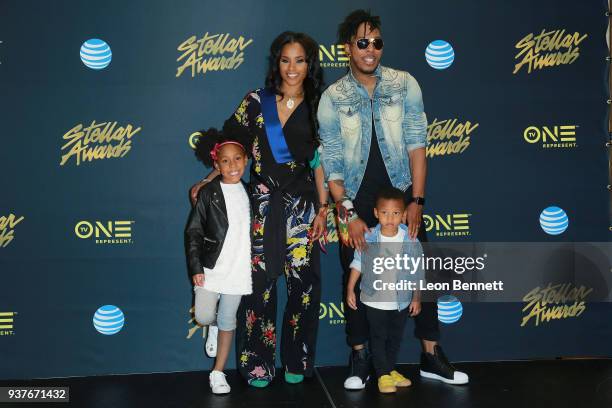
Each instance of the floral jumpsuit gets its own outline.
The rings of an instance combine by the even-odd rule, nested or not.
[[[297,374],[312,375],[314,361],[320,297],[320,270],[319,249],[309,238],[309,231],[315,216],[316,191],[313,176],[308,161],[313,158],[317,145],[306,102],[299,104],[287,121],[283,129],[284,136],[293,160],[287,163],[276,163],[266,133],[261,108],[259,90],[247,95],[234,113],[224,124],[224,132],[227,136],[241,140],[252,151],[252,160],[250,185],[253,209],[252,238],[252,272],[253,290],[251,295],[243,296],[237,317],[236,350],[239,371],[249,382],[256,379],[271,381],[275,374],[275,360],[277,336],[277,299],[276,278],[266,271],[266,254],[264,250],[264,242],[266,218],[270,210],[271,194],[276,190],[281,193],[280,207],[272,209],[283,215],[283,230],[286,225],[286,243],[280,243],[285,252],[283,271],[278,272],[285,274],[288,298],[282,321],[281,360],[286,371]]]

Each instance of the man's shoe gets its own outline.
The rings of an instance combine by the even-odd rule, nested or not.
[[[205,350],[207,355],[212,358],[216,357],[217,351],[217,344],[218,330],[217,326],[213,325],[209,325],[208,330],[207,339],[205,345]]]
[[[225,377],[226,377],[224,373],[220,371],[212,370],[209,376],[209,382],[211,389],[214,394],[225,394],[229,393],[231,389],[227,382]]]
[[[391,376],[392,375],[384,375],[378,378],[378,388],[380,393],[385,393],[383,394],[391,393],[395,393],[397,390],[394,380]]]
[[[394,370],[390,372],[390,375],[393,380],[396,387],[408,387],[412,384],[410,380],[395,370]]]
[[[426,352],[421,353],[420,375],[423,377],[438,380],[445,383],[458,385],[461,384],[466,384],[469,382],[469,378],[467,374],[456,370],[454,366],[449,362],[442,349],[438,344],[434,348],[434,355]]]
[[[368,354],[366,349],[364,348],[360,350],[352,350],[352,352],[349,361],[349,375],[344,384],[344,388],[348,390],[360,390],[365,388],[366,383],[369,378],[369,371],[370,367]]]

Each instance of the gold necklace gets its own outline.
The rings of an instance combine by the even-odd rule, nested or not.
[[[290,110],[291,110],[294,108],[295,104],[294,97],[300,97],[302,96],[304,92],[303,91],[299,93],[289,97],[289,98],[286,103],[286,107]]]

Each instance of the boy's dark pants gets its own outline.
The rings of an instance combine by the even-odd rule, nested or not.
[[[401,346],[401,342],[408,314],[408,308],[401,311],[395,310],[382,310],[363,305],[370,329],[370,335],[369,344],[372,361],[377,378],[379,378],[383,375],[389,375],[394,368],[397,361],[397,357]]]

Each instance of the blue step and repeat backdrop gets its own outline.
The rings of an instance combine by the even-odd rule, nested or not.
[[[190,313],[192,298],[184,257],[183,232],[189,209],[188,188],[208,172],[195,158],[191,146],[201,128],[222,125],[247,91],[263,85],[269,45],[276,35],[287,29],[309,33],[320,43],[320,58],[328,85],[347,72],[347,54],[335,36],[338,23],[354,8],[370,8],[383,19],[384,65],[408,71],[421,83],[429,125],[429,169],[425,215],[430,240],[441,242],[609,242],[610,234],[607,151],[608,83],[605,0],[431,1],[208,1],[0,1],[0,6],[0,163],[0,378],[7,379],[209,369],[212,361],[203,355],[203,329],[194,324]],[[444,348],[457,361],[612,355],[611,304],[589,300],[587,287],[570,297],[554,296],[543,302],[463,303],[454,317],[441,323]],[[337,243],[332,243],[323,257],[323,287],[317,365],[345,365],[348,349],[345,342]],[[409,322],[401,356],[402,362],[416,362],[419,350]],[[528,270],[529,259],[514,259],[517,277]],[[558,307],[580,301],[580,307],[562,314]],[[431,50],[447,52],[442,62],[432,58]],[[108,316],[115,316],[115,325],[106,326]]]

